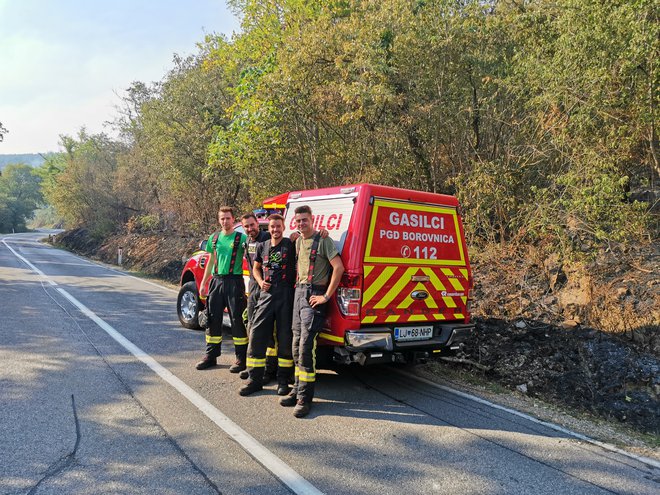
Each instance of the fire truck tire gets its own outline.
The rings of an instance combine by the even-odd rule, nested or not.
[[[200,306],[196,284],[193,280],[182,285],[179,291],[177,299],[177,312],[180,323],[184,328],[193,329],[201,329],[198,320]]]

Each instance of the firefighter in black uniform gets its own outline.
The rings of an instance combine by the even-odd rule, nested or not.
[[[296,240],[297,262],[297,279],[294,297],[293,320],[292,327],[293,339],[292,352],[295,362],[295,383],[291,394],[280,399],[281,406],[294,406],[294,416],[300,418],[309,414],[313,398],[316,378],[316,339],[324,324],[327,305],[338,286],[344,271],[344,267],[333,240],[329,238],[324,239],[314,230],[310,206],[304,205],[295,209],[295,222],[302,236]]]
[[[195,366],[200,371],[217,365],[217,359],[221,353],[223,312],[227,308],[231,324],[231,330],[235,347],[236,361],[228,370],[234,374],[246,369],[246,359],[248,339],[242,315],[246,307],[245,286],[243,279],[242,260],[244,253],[244,245],[247,239],[246,235],[234,231],[235,218],[231,207],[224,206],[219,209],[218,216],[221,231],[211,235],[207,242],[206,249],[211,255],[206,267],[200,287],[200,298],[207,297],[208,319],[208,327],[206,331],[206,356]]]
[[[245,248],[245,256],[250,274],[248,286],[247,311],[247,332],[249,337],[251,334],[250,328],[254,313],[254,309],[259,298],[260,288],[254,277],[253,270],[253,266],[257,245],[271,238],[268,232],[261,230],[257,219],[255,213],[246,213],[241,218],[241,222],[244,230],[247,235],[247,240]],[[277,370],[277,346],[275,338],[272,334],[266,352],[266,368],[263,382],[266,384],[275,377]],[[241,379],[247,379],[249,375],[247,371],[242,371],[240,375]]]
[[[292,333],[291,329],[293,301],[293,288],[295,281],[295,246],[290,239],[283,237],[284,219],[279,213],[268,216],[271,239],[258,245],[254,261],[253,270],[254,277],[261,289],[251,322],[251,330],[247,361],[249,377],[247,384],[240,389],[239,394],[245,396],[263,389],[263,380],[266,363],[266,349],[274,330],[277,335],[277,345],[278,368],[277,375],[278,385],[277,394],[286,396],[289,392],[288,382],[293,373],[292,340]]]

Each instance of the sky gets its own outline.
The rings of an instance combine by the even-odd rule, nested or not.
[[[8,131],[0,145],[0,154],[39,153],[62,150],[59,145],[60,135],[76,136],[82,126],[91,133],[112,131],[103,127],[104,122],[116,118],[120,97],[133,81],[151,82],[160,81],[173,66],[173,54],[188,55],[196,52],[196,43],[202,41],[206,34],[224,34],[228,36],[239,30],[239,21],[228,9],[224,0],[0,0],[0,122]]]

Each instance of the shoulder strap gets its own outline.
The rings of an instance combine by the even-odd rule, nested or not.
[[[233,274],[235,264],[237,255],[238,247],[239,246],[242,234],[240,232],[236,232],[232,248],[232,251],[230,265],[229,269],[228,274]]]
[[[212,250],[216,255],[216,261],[214,269],[214,272],[217,276],[218,272],[218,268],[217,251],[217,245],[219,234],[219,232],[215,232],[213,235],[212,240]]]
[[[320,233],[316,233],[313,239],[310,254],[309,266],[307,283],[310,284],[312,283],[314,266],[318,252],[318,249],[320,241]]]
[[[252,241],[250,239],[248,235],[247,241],[243,243],[244,251],[244,257],[247,261],[250,272],[252,271],[254,263],[254,252],[251,256],[250,251],[250,245]],[[256,251],[256,247],[258,244],[258,240],[254,240],[255,249]]]
[[[271,282],[272,272],[269,261],[270,259],[271,239],[262,242],[263,247],[262,256],[262,266],[264,278],[264,281]]]

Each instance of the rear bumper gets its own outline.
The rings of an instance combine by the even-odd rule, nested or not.
[[[423,340],[407,341],[399,342],[395,341],[392,327],[371,327],[362,330],[350,331],[345,332],[346,350],[359,352],[366,351],[389,351],[394,352],[399,351],[447,348],[454,349],[459,347],[471,334],[475,329],[475,324],[452,323],[434,324],[433,338]]]

